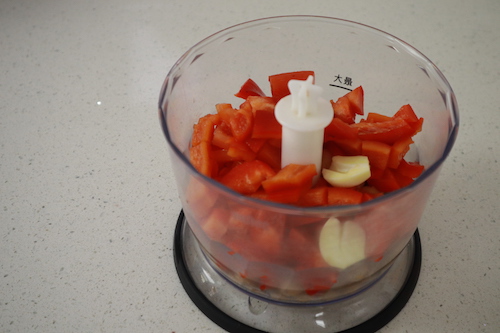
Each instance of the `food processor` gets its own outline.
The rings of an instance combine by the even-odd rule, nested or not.
[[[416,49],[390,34],[362,24],[335,18],[314,16],[282,16],[255,20],[233,26],[211,35],[191,48],[177,61],[168,74],[161,91],[159,105],[160,120],[167,142],[182,208],[176,224],[174,240],[174,261],[182,286],[199,310],[218,325],[229,332],[308,332],[375,332],[391,321],[407,303],[417,284],[422,259],[421,244],[417,227],[442,165],[453,146],[458,131],[458,109],[454,94],[447,80],[435,65]],[[426,167],[421,176],[408,186],[357,205],[314,207],[303,208],[244,196],[201,174],[189,162],[189,149],[193,126],[204,115],[215,112],[216,103],[230,103],[236,107],[244,101],[234,96],[242,84],[250,77],[269,95],[269,75],[300,70],[315,71],[315,84],[324,89],[323,96],[333,101],[359,86],[364,87],[365,113],[374,112],[391,117],[402,105],[410,104],[424,123],[405,157],[409,162],[417,162]],[[356,246],[347,229],[363,230],[364,257],[344,265],[327,265],[322,255],[319,240],[328,224],[340,229],[346,249]]]

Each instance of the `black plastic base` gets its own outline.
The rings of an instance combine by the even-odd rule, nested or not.
[[[215,306],[197,286],[194,280],[184,256],[184,246],[183,231],[185,220],[183,211],[181,211],[177,223],[174,238],[174,256],[175,266],[182,285],[193,302],[207,317],[222,328],[229,332],[242,333],[271,333],[247,325],[235,319]],[[339,331],[333,331],[328,333],[375,333],[389,323],[404,307],[410,298],[416,286],[420,272],[422,256],[420,237],[417,229],[413,236],[413,259],[405,280],[401,288],[394,298],[379,313],[367,320],[353,327]]]

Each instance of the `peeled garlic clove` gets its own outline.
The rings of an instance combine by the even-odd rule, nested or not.
[[[351,221],[341,222],[335,218],[330,218],[323,227],[320,234],[319,243],[320,252],[324,260],[330,265],[340,269],[344,269],[364,259],[365,259],[365,232],[359,225]]]
[[[371,175],[369,161],[366,156],[333,156],[331,165],[329,169],[323,169],[322,172],[324,179],[333,186],[342,187],[351,187],[359,185],[366,181]]]

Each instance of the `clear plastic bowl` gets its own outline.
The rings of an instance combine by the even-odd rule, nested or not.
[[[221,275],[249,294],[272,301],[289,304],[315,304],[334,301],[353,294],[372,284],[383,275],[408,243],[416,229],[443,162],[453,146],[458,128],[458,111],[454,93],[445,78],[432,62],[410,45],[389,34],[362,24],[327,17],[285,16],[257,20],[237,25],[214,34],[195,45],[183,55],[171,69],[164,83],[159,102],[161,123],[166,137],[179,193],[186,219],[207,258]],[[206,113],[215,113],[216,103],[231,103],[236,108],[244,101],[233,96],[248,78],[252,78],[263,89],[269,87],[267,79],[269,75],[300,70],[314,70],[316,83],[325,89],[323,97],[334,100],[361,84],[365,93],[365,113],[375,112],[391,116],[403,105],[410,104],[418,116],[425,119],[422,131],[416,135],[407,159],[417,161],[425,166],[423,174],[407,187],[359,205],[304,208],[252,199],[241,195],[202,175],[190,164],[188,155],[193,125]],[[326,221],[333,216],[343,223],[350,221],[362,227],[366,236],[365,259],[343,269],[331,267],[323,260],[318,243],[319,234]]]

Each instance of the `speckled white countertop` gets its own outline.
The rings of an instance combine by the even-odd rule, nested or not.
[[[181,286],[174,267],[172,249],[174,227],[180,208],[166,145],[156,112],[160,87],[170,67],[189,47],[208,35],[233,24],[257,18],[289,14],[307,14],[333,16],[367,24],[396,35],[424,53],[442,70],[456,93],[462,118],[457,143],[443,168],[419,228],[423,244],[423,266],[417,288],[405,309],[381,332],[500,332],[500,231],[499,227],[500,133],[500,4],[499,0],[345,1],[273,1],[109,0],[70,1],[58,0],[1,0],[0,5],[0,332],[182,332],[222,332],[193,305]]]

